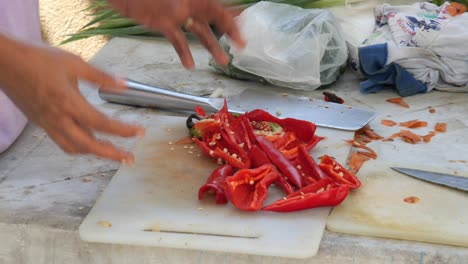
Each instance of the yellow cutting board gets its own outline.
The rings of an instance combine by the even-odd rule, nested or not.
[[[392,166],[427,170],[452,174],[456,173],[460,176],[468,177],[468,172],[438,169],[415,165],[386,163],[377,160],[368,162],[361,168],[358,175],[363,184],[360,188],[352,192],[344,202],[333,210],[327,222],[327,228],[331,231],[359,235],[400,239],[468,247],[468,193],[452,189],[413,178],[397,172],[391,169]],[[416,197],[420,200],[415,203],[408,203],[403,200],[412,196]]]

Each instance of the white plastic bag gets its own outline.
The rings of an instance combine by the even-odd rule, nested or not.
[[[242,35],[247,40],[247,46],[240,50],[231,45],[227,46],[229,52],[232,56],[232,66],[244,72],[261,77],[268,82],[279,86],[305,90],[313,90],[321,86],[329,84],[335,81],[342,71],[348,56],[346,43],[338,24],[333,16],[329,11],[320,9],[304,9],[294,6],[270,2],[260,2],[247,9],[238,17],[238,21]],[[227,39],[223,36],[220,41],[222,45],[226,47]]]

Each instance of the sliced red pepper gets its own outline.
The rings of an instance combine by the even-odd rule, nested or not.
[[[216,197],[216,204],[223,204],[227,203],[227,199],[224,190],[224,184],[225,178],[232,175],[234,171],[233,167],[229,165],[223,165],[214,170],[204,185],[200,187],[198,194],[198,200],[202,200],[206,192],[214,193]]]
[[[257,136],[256,139],[262,149],[270,159],[273,165],[275,165],[288,179],[292,183],[298,188],[301,188],[303,185],[302,177],[297,169],[279,150],[275,148],[273,144],[262,136]]]
[[[284,176],[280,174],[280,177],[275,181],[275,185],[276,184],[281,187],[286,194],[287,195],[288,195],[294,192],[294,188],[291,184]]]
[[[358,178],[353,174],[347,170],[340,164],[328,155],[324,155],[321,159],[319,166],[330,178],[334,179],[336,183],[343,184],[349,186],[349,188],[354,189],[358,188],[361,184]]]
[[[316,127],[314,123],[308,121],[291,118],[280,119],[272,115],[265,111],[258,109],[248,112],[244,115],[252,121],[264,121],[276,123],[282,127],[284,131],[290,131],[294,132],[298,139],[302,141],[307,142],[311,141],[315,133]]]
[[[284,198],[277,201],[272,204],[265,207],[261,210],[267,211],[286,212],[298,211],[317,207],[328,206],[335,206],[340,204],[347,196],[349,192],[349,187],[346,185],[342,185],[337,187],[333,187],[333,183],[331,179],[326,178],[300,189]]]
[[[226,178],[225,180],[224,189],[227,197],[234,206],[242,210],[253,211],[261,209],[267,196],[268,188],[279,176],[275,168],[270,164],[266,164],[254,169],[242,169],[238,171],[232,176]]]
[[[265,164],[269,164],[271,163],[270,160],[262,149],[257,145],[253,145],[251,149],[249,151],[249,156],[253,167],[259,167]]]
[[[317,181],[324,178],[327,178],[327,174],[323,172],[321,168],[319,166],[311,156],[304,146],[298,146],[297,164],[296,167],[299,165],[301,169],[301,172],[306,176],[312,177],[315,181]]]
[[[191,130],[193,130],[192,135],[198,138],[203,138],[208,135],[211,135],[217,131],[219,131],[222,126],[221,121],[209,118],[207,119],[203,119],[198,122],[194,124]]]
[[[195,142],[205,155],[214,160],[221,159],[228,164],[236,168],[241,169],[250,167],[250,160],[248,159],[242,161],[236,158],[235,158],[230,154],[226,152],[225,152],[218,147],[216,146],[212,148],[209,147],[207,143],[196,138],[195,137]]]

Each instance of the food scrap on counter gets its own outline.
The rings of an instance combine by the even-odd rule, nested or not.
[[[323,92],[324,97],[324,101],[329,102],[337,103],[339,104],[343,104],[344,102],[344,100],[340,97],[333,93],[329,92]]]
[[[352,145],[355,149],[351,153],[347,161],[347,165],[349,169],[349,171],[353,173],[357,173],[364,163],[371,159],[377,159],[378,155],[375,151],[366,145],[374,140],[380,140],[384,138],[373,131],[369,124],[355,132],[354,140],[345,141]]]
[[[414,204],[419,202],[420,200],[421,199],[415,196],[410,196],[403,199],[405,200],[402,200],[406,203]]]
[[[385,100],[388,102],[396,104],[406,108],[410,108],[410,106],[402,99],[404,98],[399,97],[397,98],[392,98]]]
[[[391,120],[383,119],[382,118],[381,123],[383,126],[392,127],[397,125],[397,123]]]
[[[420,121],[417,119],[413,120],[412,120],[404,122],[401,122],[400,121],[399,126],[407,127],[408,128],[412,128],[427,127],[427,124],[429,124],[425,121]]]

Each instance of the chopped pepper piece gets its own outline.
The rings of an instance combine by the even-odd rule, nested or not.
[[[358,188],[362,184],[355,175],[351,173],[347,170],[340,164],[328,155],[324,155],[321,159],[319,166],[330,178],[334,179],[337,184],[343,184],[348,186],[349,188],[354,189]]]
[[[198,200],[202,200],[206,192],[214,193],[216,197],[216,204],[223,204],[227,203],[227,199],[224,192],[224,182],[226,177],[232,175],[234,171],[233,167],[229,165],[223,165],[214,170],[204,185],[200,187],[198,194]]]
[[[269,158],[271,160],[272,164],[276,166],[288,179],[290,181],[298,188],[301,188],[303,185],[303,180],[301,175],[297,169],[278,149],[276,149],[272,143],[263,137],[257,135],[257,141],[263,150]]]
[[[249,211],[255,211],[261,209],[267,196],[268,188],[279,176],[277,171],[272,164],[266,164],[254,169],[243,169],[239,170],[233,175],[225,179],[224,189],[227,197],[232,204],[239,209]]]
[[[275,123],[281,126],[285,132],[289,131],[293,131],[298,139],[305,142],[308,142],[314,139],[315,132],[316,128],[315,124],[307,121],[291,118],[287,118],[281,119],[274,116],[265,111],[258,109],[252,111],[245,114],[246,117],[252,121],[265,121]]]
[[[347,196],[349,192],[349,186],[345,185],[334,187],[331,179],[326,178],[304,187],[280,200],[277,201],[272,204],[265,207],[261,210],[267,211],[286,212],[298,211],[317,207],[328,206],[335,206],[340,204]]]

